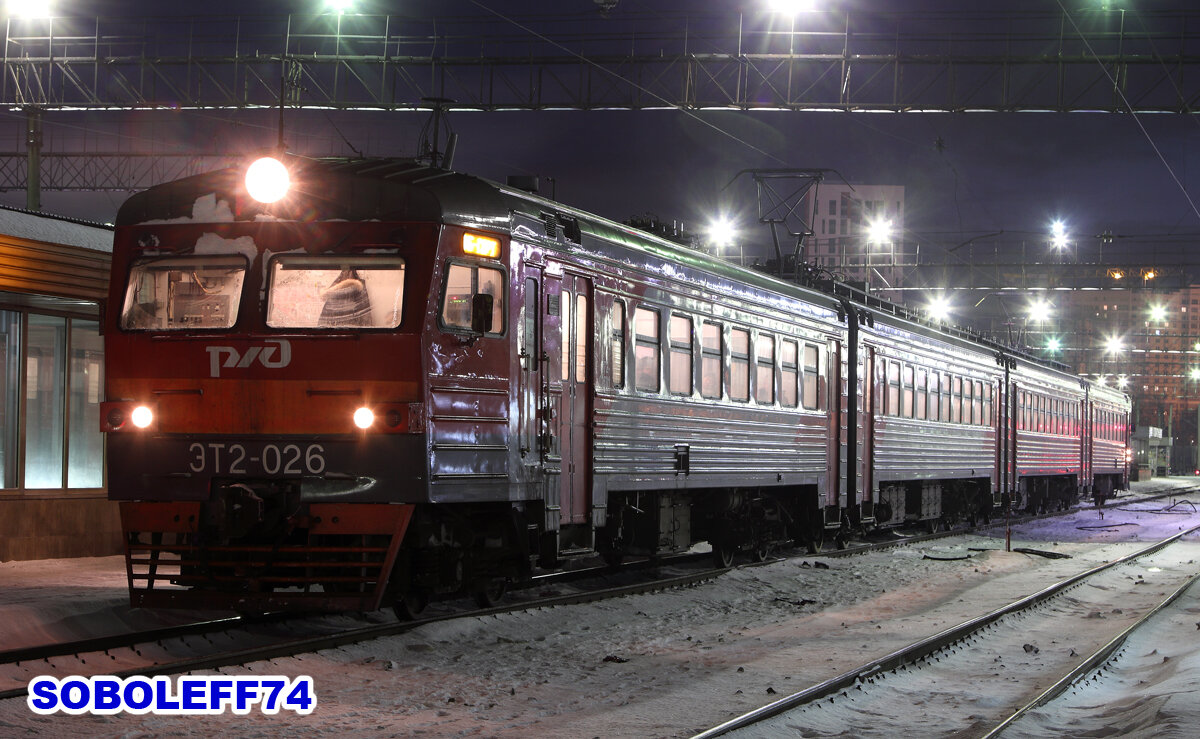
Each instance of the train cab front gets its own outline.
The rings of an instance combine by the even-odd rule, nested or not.
[[[387,584],[427,474],[420,368],[420,331],[437,228],[435,223],[359,221],[329,217],[312,221],[242,213],[244,194],[184,181],[185,196],[195,195],[190,217],[178,217],[179,192],[158,192],[162,211],[141,202],[135,223],[118,223],[106,324],[106,399],[100,414],[107,441],[109,498],[120,501],[132,606],[248,610],[373,610],[385,602]]]

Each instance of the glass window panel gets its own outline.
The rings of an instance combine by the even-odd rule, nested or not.
[[[226,255],[158,258],[137,260],[132,267],[120,321],[121,329],[163,331],[230,328],[236,322],[247,262],[243,257]]]
[[[103,387],[103,342],[97,321],[72,320],[70,326],[70,386],[68,436],[68,488],[98,488],[103,486],[103,437],[99,430],[100,422],[99,406]]]
[[[17,476],[18,422],[21,362],[20,354],[22,322],[20,313],[0,310],[0,488],[14,488],[18,486]]]
[[[730,398],[739,401],[749,401],[749,367],[750,363],[749,350],[749,331],[735,328],[730,330]]]
[[[394,328],[400,325],[403,304],[405,261],[396,257],[372,256],[343,257],[280,255],[271,260],[266,324],[274,328]],[[470,294],[473,290],[475,274],[471,266],[452,264],[448,283],[446,308],[443,312],[443,321],[449,325],[470,327]],[[486,270],[490,278],[498,276],[497,270]],[[499,331],[496,318],[493,314],[493,331]],[[498,284],[488,289],[496,289],[493,295],[499,296]]]
[[[657,393],[660,389],[661,359],[659,326],[658,324],[659,316],[658,312],[639,307],[635,312],[635,386],[639,390]]]
[[[493,296],[492,324],[490,333],[497,334],[504,331],[504,314],[505,294],[502,270],[470,264],[451,264],[448,269],[441,316],[443,324],[449,327],[471,329],[471,319],[472,302],[474,294],[486,294]],[[563,322],[564,329],[570,322]],[[396,318],[398,326],[399,315],[397,311]]]
[[[886,415],[896,416],[900,416],[900,406],[899,365],[897,362],[887,362],[887,380]]]
[[[926,419],[927,415],[927,398],[928,376],[927,370],[922,368],[917,371],[915,400],[914,405],[915,414],[917,419],[922,420]]]
[[[780,403],[785,407],[796,407],[799,403],[799,395],[800,373],[798,364],[799,358],[799,348],[797,342],[785,339],[781,343]]]
[[[561,360],[560,365],[560,380],[566,381],[570,377],[571,355],[570,331],[573,322],[572,318],[573,304],[570,293],[564,290],[561,294],[560,303],[562,307],[560,353]]]
[[[692,393],[693,370],[692,319],[684,316],[672,315],[669,322],[669,333],[671,357],[670,368],[670,389],[672,393],[688,395]]]
[[[902,387],[901,416],[911,419],[914,415],[914,368],[909,365],[904,365],[902,375]]]
[[[820,404],[819,393],[819,350],[817,346],[811,345],[804,346],[803,391],[803,406],[810,410],[818,410]]]
[[[63,488],[63,454],[66,371],[66,319],[46,316],[29,315],[26,363],[26,398],[24,487],[30,489]]]
[[[756,353],[757,357],[755,394],[757,402],[765,404],[774,403],[775,384],[774,361],[774,337],[759,335],[757,341]]]
[[[702,397],[716,399],[722,398],[721,388],[722,370],[721,343],[721,334],[722,330],[720,324],[704,323],[702,327],[702,346],[701,387]]]
[[[939,373],[935,372],[930,372],[929,378],[928,419],[934,421],[940,420],[940,396]]]
[[[952,393],[950,411],[950,419],[952,423],[959,423],[963,422],[962,415],[962,394],[963,390],[961,377],[956,376],[952,378]]]
[[[612,378],[614,387],[623,388],[625,384],[625,325],[626,315],[624,302],[619,300],[614,302],[611,346],[612,344]]]
[[[581,294],[576,297],[575,330],[575,382],[586,382],[588,347],[587,335],[588,297]]]
[[[953,415],[951,411],[953,404],[953,387],[950,375],[942,373],[940,383],[941,411],[940,416],[940,420],[944,422],[953,422]]]

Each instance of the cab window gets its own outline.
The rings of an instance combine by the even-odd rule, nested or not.
[[[443,326],[470,330],[472,326],[472,307],[474,296],[480,294],[493,296],[490,334],[504,333],[504,284],[503,273],[500,269],[467,263],[451,263],[447,271],[441,314]]]
[[[266,323],[270,328],[397,328],[402,316],[405,261],[396,257],[277,255],[269,263],[269,282]]]
[[[120,320],[120,328],[127,330],[172,331],[207,329],[226,329],[233,326],[237,319],[247,263],[243,257],[237,255],[199,256],[141,259],[133,263]]]

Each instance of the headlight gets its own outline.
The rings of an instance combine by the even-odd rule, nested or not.
[[[364,407],[360,407],[354,412],[353,417],[354,424],[361,429],[365,429],[369,428],[374,424],[375,418],[375,414],[370,408]]]
[[[135,408],[131,414],[130,419],[135,426],[142,429],[149,427],[153,421],[154,415],[150,408],[143,405]]]

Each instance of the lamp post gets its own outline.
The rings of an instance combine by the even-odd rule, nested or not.
[[[878,273],[886,288],[890,289],[894,286],[875,269],[876,265],[874,247],[886,247],[890,249],[890,259],[885,260],[880,266],[886,266],[891,267],[890,275],[894,281],[895,257],[893,235],[893,220],[880,217],[871,220],[867,223],[865,247],[866,251],[867,284],[870,285],[870,275],[873,270]]]

